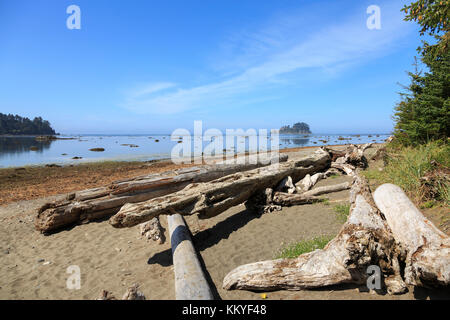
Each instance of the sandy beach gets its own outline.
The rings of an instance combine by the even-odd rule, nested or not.
[[[119,299],[130,285],[138,283],[147,299],[175,299],[174,278],[170,245],[170,240],[161,245],[140,238],[138,227],[115,229],[105,220],[77,226],[51,235],[45,236],[35,231],[33,221],[38,207],[47,201],[63,197],[58,195],[42,197],[37,195],[35,199],[8,203],[0,206],[0,299],[96,299],[103,290],[109,290]],[[234,268],[242,264],[275,258],[280,249],[288,244],[322,235],[335,236],[342,224],[333,209],[333,205],[348,203],[349,190],[326,195],[330,202],[289,207],[275,212],[259,215],[246,211],[244,204],[234,207],[216,217],[199,221],[195,215],[185,218],[194,236],[195,245],[207,270],[207,275],[218,299],[261,299],[261,293],[237,290],[227,291],[222,289],[222,282],[225,275]],[[411,288],[407,294],[395,296],[372,294],[362,287],[352,285],[330,287],[317,290],[267,292],[267,299],[406,299],[449,298],[449,294],[442,291]],[[79,290],[68,289],[65,284],[69,275],[66,271],[70,265],[79,265],[81,272],[81,286]],[[351,181],[347,175],[320,181],[317,186]],[[298,156],[314,152],[315,148],[290,150],[290,156]],[[167,237],[167,220],[162,216],[161,222]],[[136,170],[129,173],[133,176],[142,172]],[[149,170],[149,166],[141,170]]]

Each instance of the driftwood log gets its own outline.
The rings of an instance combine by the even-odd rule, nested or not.
[[[252,263],[238,267],[225,276],[223,283],[223,287],[228,290],[233,289],[260,290],[266,291],[282,289],[295,290],[320,287],[345,283],[365,283],[367,276],[366,269],[371,265],[379,265],[385,277],[385,284],[389,293],[397,293],[404,292],[406,287],[401,277],[399,260],[403,257],[403,251],[397,245],[390,229],[383,217],[374,205],[372,197],[366,181],[358,176],[356,176],[351,189],[351,208],[348,220],[335,238],[328,243],[325,248],[301,255],[294,259],[281,259]]]
[[[275,188],[286,176],[291,176],[294,181],[298,181],[307,174],[319,171],[328,168],[330,160],[329,153],[319,149],[315,154],[298,160],[293,160],[256,169],[233,174],[208,182],[191,184],[182,190],[165,196],[138,203],[130,203],[123,205],[119,212],[110,218],[111,225],[118,228],[131,227],[149,220],[160,215],[169,215],[175,213],[186,215],[198,214],[201,219],[213,217],[223,212],[229,208],[243,203],[253,195],[268,188]]]
[[[323,249],[301,255],[295,259],[281,259],[254,263],[241,266],[233,270],[224,278],[223,285],[224,289],[272,290],[283,289],[294,290],[320,287],[345,283],[363,284],[368,277],[367,270],[370,265],[379,265],[384,277],[384,286],[389,294],[399,294],[407,291],[407,285],[434,287],[447,287],[450,283],[450,239],[432,224],[412,203],[399,187],[389,184],[382,185],[375,191],[373,199],[366,181],[356,174],[350,195],[351,207],[349,218],[337,236]]]
[[[184,221],[183,217],[178,214],[168,215],[168,223],[173,257],[173,261],[175,277],[175,293],[177,300],[213,300],[214,298],[210,287],[205,277],[202,267],[191,239],[189,230]]]
[[[254,163],[247,158],[247,163],[241,163],[236,158],[234,163],[227,163],[195,167],[142,176],[127,180],[117,181],[107,186],[85,190],[69,194],[66,200],[47,203],[41,207],[35,220],[35,228],[41,232],[50,232],[75,223],[83,223],[103,218],[118,212],[124,204],[140,202],[172,193],[180,190],[192,183],[207,182],[234,173],[254,169],[267,165],[267,159],[261,160],[256,157]],[[287,155],[281,153],[277,161],[282,162],[287,161]]]
[[[351,188],[351,184],[345,181],[344,183],[328,186],[319,187],[302,193],[292,194],[277,192],[273,195],[272,203],[276,205],[285,206],[290,206],[309,203],[317,202],[323,200],[317,197],[318,196],[324,194],[346,190]]]
[[[446,286],[450,285],[450,238],[436,227],[427,219],[421,213],[408,198],[400,187],[390,184],[384,184],[378,188],[374,193],[374,199],[376,204],[385,217],[388,224],[393,232],[395,240],[403,246],[407,253],[405,264],[404,276],[407,284],[427,287]]]

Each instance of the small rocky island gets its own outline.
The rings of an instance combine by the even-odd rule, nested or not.
[[[289,125],[281,127],[279,133],[282,134],[311,134],[310,128],[309,125],[303,122],[297,122],[299,123],[295,123],[291,128]]]

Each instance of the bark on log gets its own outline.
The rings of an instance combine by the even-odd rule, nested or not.
[[[401,244],[407,251],[405,272],[404,273],[406,283],[413,285],[433,287],[440,286],[448,286],[450,283],[450,238],[442,232],[418,210],[405,194],[402,189],[397,186],[390,184],[384,184],[376,189],[374,193],[374,199],[376,204],[385,217],[387,222],[393,233],[395,240]]]
[[[178,214],[174,214],[168,217],[168,223],[172,249],[175,278],[175,291],[177,300],[213,300],[214,298],[210,287],[205,277],[190,236],[190,233],[186,225],[182,216]]]
[[[263,290],[263,291],[283,289],[294,290],[313,288],[345,283],[363,283],[367,277],[366,270],[369,265],[379,265],[386,278],[385,283],[389,293],[402,293],[407,288],[401,278],[399,263],[403,253],[396,244],[391,232],[383,217],[374,205],[368,186],[365,180],[356,175],[352,188],[353,200],[348,220],[334,239],[330,241],[323,250],[318,250],[301,255],[294,259],[279,259],[248,264],[238,267],[225,276],[223,283],[225,289]]]
[[[117,214],[110,218],[110,223],[115,227],[131,227],[163,214],[169,215],[175,212],[185,215],[199,214],[199,218],[209,218],[218,215],[229,208],[245,202],[253,195],[268,188],[274,188],[287,176],[291,176],[295,182],[307,174],[321,170],[328,167],[330,158],[327,152],[319,150],[311,156],[300,159],[234,174],[205,183],[188,185],[185,189],[169,195],[138,203],[124,205]]]
[[[265,161],[241,164],[237,159],[235,164],[227,163],[182,169],[158,174],[152,174],[141,176],[128,180],[117,181],[108,186],[85,190],[70,194],[66,200],[47,203],[39,209],[35,222],[35,228],[41,232],[50,232],[75,223],[83,223],[106,217],[116,213],[125,204],[145,201],[181,190],[188,185],[192,183],[208,182],[233,173],[255,169],[266,165]],[[279,161],[283,162],[287,161],[287,155],[280,154]]]

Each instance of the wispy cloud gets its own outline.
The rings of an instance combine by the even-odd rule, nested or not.
[[[239,72],[223,80],[209,83],[191,88],[187,87],[176,86],[172,83],[163,82],[136,89],[127,96],[124,107],[138,113],[175,114],[190,110],[220,107],[232,104],[246,104],[245,99],[253,100],[256,93],[259,100],[263,100],[265,95],[274,96],[268,89],[287,84],[283,80],[286,76],[294,74],[296,79],[301,79],[302,71],[311,69],[326,73],[340,72],[350,65],[358,64],[378,56],[385,54],[391,50],[410,28],[404,23],[397,7],[385,6],[382,12],[382,30],[368,30],[366,26],[364,12],[359,15],[348,18],[346,22],[334,25],[330,24],[322,27],[312,34],[302,34],[301,30],[296,30],[298,34],[289,33],[291,37],[281,36],[286,25],[281,22],[270,27],[270,33],[265,30],[248,37],[247,51],[251,57],[260,49],[264,54],[257,65],[248,66]],[[271,45],[278,50],[270,50]]]

